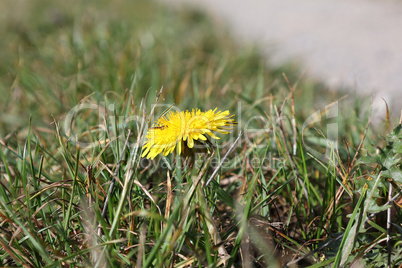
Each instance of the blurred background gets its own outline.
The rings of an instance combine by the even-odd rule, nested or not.
[[[376,92],[375,105],[377,109],[384,108],[383,97],[395,112],[400,114],[402,94],[402,1],[379,1],[359,0],[355,1],[285,0],[205,0],[201,1],[181,0],[160,0],[166,3],[175,3],[177,7],[185,4],[203,9],[213,16],[217,23],[222,23],[228,26],[240,42],[245,43],[256,42],[267,58],[269,63],[274,66],[280,66],[289,63],[297,63],[306,75],[323,82],[333,90],[343,90],[353,94],[356,90],[358,95],[370,95]]]
[[[374,115],[383,120],[386,114],[383,97],[394,112],[390,116],[399,117],[402,79],[402,34],[402,10],[401,3],[393,1],[301,1],[241,1],[207,0],[195,2],[183,0],[138,1],[97,1],[96,5],[88,1],[75,1],[64,3],[45,0],[28,1],[16,0],[0,1],[0,101],[0,135],[6,135],[26,125],[30,115],[37,126],[49,126],[54,117],[67,112],[89,94],[100,102],[107,92],[108,99],[132,89],[138,101],[148,93],[147,105],[154,100],[155,92],[164,86],[164,101],[186,107],[208,108],[241,100],[251,103],[272,94],[279,99],[289,91],[281,73],[286,73],[292,83],[302,81],[296,92],[297,102],[296,108],[306,115],[335,100],[335,96],[349,94],[351,102],[358,100],[360,109],[369,110],[370,93],[377,93]],[[222,99],[214,98],[216,94],[227,97]]]

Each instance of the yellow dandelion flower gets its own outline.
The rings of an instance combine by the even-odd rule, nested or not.
[[[183,152],[185,146],[192,148],[194,147],[194,141],[200,140],[205,141],[207,140],[206,134],[207,135],[215,139],[220,139],[213,132],[228,134],[229,132],[236,123],[229,111],[216,111],[217,109],[201,112],[199,109],[190,111],[171,112],[157,120],[153,126],[149,129],[147,135],[146,134],[147,141],[143,148],[142,156],[153,160],[158,154],[163,153],[165,156],[175,151],[179,154]]]

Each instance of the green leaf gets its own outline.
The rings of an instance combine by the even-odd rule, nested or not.
[[[391,155],[389,156],[384,160],[383,165],[385,168],[390,169],[395,166],[401,163],[401,158],[397,155]]]
[[[392,206],[390,205],[379,206],[376,202],[376,198],[372,198],[367,200],[366,199],[365,205],[367,208],[367,213],[376,213],[384,211],[388,208]]]
[[[380,156],[378,155],[370,156],[372,155],[368,155],[360,158],[360,162],[366,164],[370,164],[374,163],[382,165],[381,164],[382,162]]]
[[[382,173],[383,177],[392,179],[393,180],[399,183],[402,183],[402,170],[400,168],[392,167],[391,169],[387,170]]]

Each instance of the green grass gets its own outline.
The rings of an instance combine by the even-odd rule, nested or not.
[[[259,267],[293,265],[304,267],[349,266],[356,262],[366,267],[378,267],[389,264],[394,268],[402,262],[400,191],[402,180],[401,162],[402,132],[397,117],[374,125],[368,124],[369,114],[360,112],[370,108],[370,99],[343,97],[344,93],[332,93],[320,84],[303,77],[294,65],[275,70],[266,65],[256,47],[240,47],[223,27],[215,25],[206,15],[194,10],[170,10],[151,1],[89,1],[56,2],[34,0],[21,4],[11,1],[0,2],[0,110],[0,266],[56,267]],[[142,141],[148,126],[167,109],[215,109],[231,111],[238,123],[232,134],[212,142],[218,146],[209,153],[198,153],[194,165],[190,166],[178,156],[157,157],[154,162],[141,158]],[[209,185],[205,185],[240,133],[240,138]],[[387,214],[392,216],[392,228],[386,226]],[[328,139],[337,141],[337,149],[328,145]],[[101,215],[107,197],[109,207]],[[396,198],[386,205],[389,195]]]

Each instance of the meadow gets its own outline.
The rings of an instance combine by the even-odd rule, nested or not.
[[[191,9],[173,9],[152,1],[68,1],[32,0],[0,2],[0,199],[0,267],[399,267],[402,263],[402,187],[402,129],[400,115],[391,112],[379,115],[371,109],[371,97],[355,96],[352,88],[332,92],[323,85],[304,76],[299,67],[290,63],[280,68],[270,68],[257,47],[238,44],[226,28],[199,11]],[[163,133],[165,126],[156,122],[172,113],[196,110],[206,112],[215,109],[222,112],[228,111],[236,123],[230,124],[226,116],[222,124],[230,125],[228,133],[215,133],[219,138],[198,139],[194,148],[188,139],[179,143],[184,146],[182,153],[157,153],[154,159],[147,159],[142,146],[151,139],[147,133]],[[383,119],[373,124],[370,120],[374,115]]]

